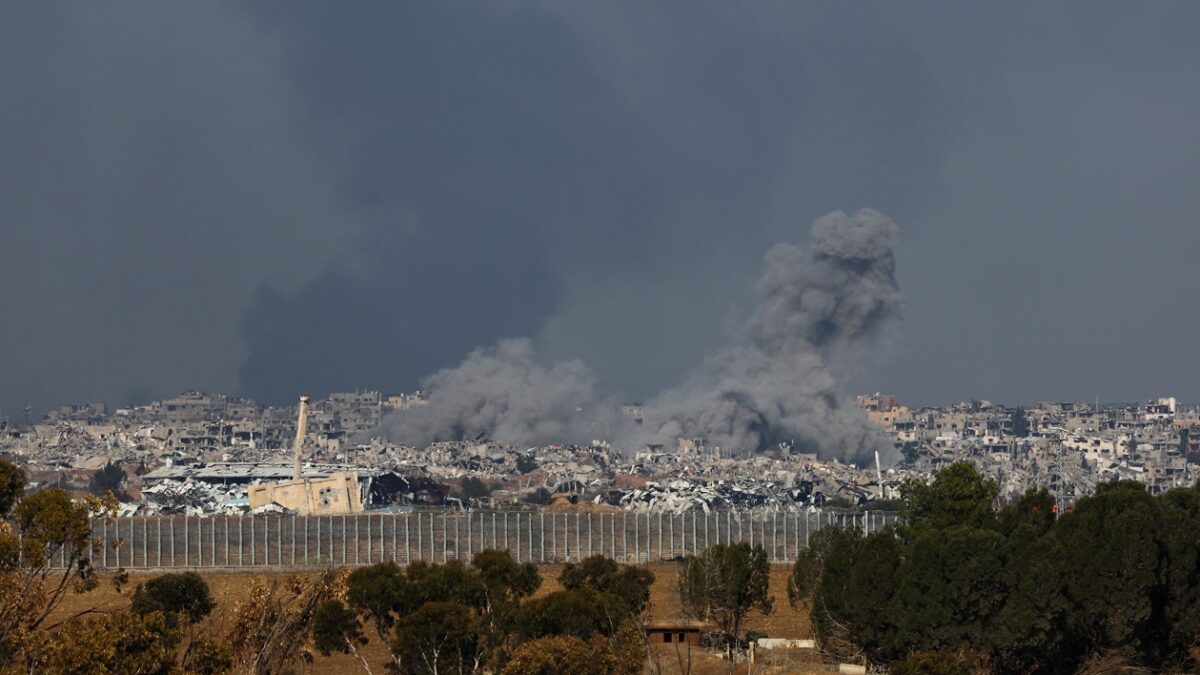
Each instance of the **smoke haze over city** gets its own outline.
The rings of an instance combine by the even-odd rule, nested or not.
[[[766,257],[766,271],[757,286],[762,299],[739,339],[698,365],[684,382],[657,395],[647,404],[645,429],[627,417],[617,417],[615,401],[596,401],[591,371],[580,361],[540,364],[529,339],[504,340],[494,348],[472,352],[462,364],[425,378],[428,404],[393,414],[384,424],[392,440],[422,446],[434,441],[492,437],[501,441],[535,444],[610,438],[669,444],[679,437],[697,438],[734,452],[762,450],[772,443],[797,442],[801,448],[861,461],[890,446],[860,410],[843,402],[829,362],[846,363],[869,352],[884,329],[898,318],[902,302],[896,283],[893,253],[898,227],[883,214],[863,208],[852,215],[833,211],[813,223],[811,251],[786,243],[773,247]]]
[[[515,435],[553,435],[572,408],[646,402],[645,430],[717,435],[747,448],[782,439],[868,448],[835,403],[848,394],[889,390],[906,402],[1148,399],[1165,393],[1200,400],[1197,366],[1186,357],[1200,321],[1187,299],[1200,240],[1200,194],[1190,185],[1200,166],[1198,5],[1188,3],[983,5],[635,3],[446,3],[299,7],[288,3],[117,4],[8,3],[1,7],[0,74],[6,102],[0,109],[0,282],[5,310],[0,340],[0,417],[81,401],[138,402],[194,389],[249,395],[267,403],[360,388],[411,392],[430,374],[442,387],[483,383],[461,367],[521,368],[545,399],[496,397],[478,421]],[[822,214],[876,208],[903,227],[903,238],[831,239]],[[834,321],[787,294],[789,288],[851,288],[872,300]],[[902,324],[890,276],[893,253],[905,299]],[[847,287],[826,281],[870,266]]]

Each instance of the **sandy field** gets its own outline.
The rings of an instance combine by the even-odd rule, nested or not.
[[[754,613],[748,623],[749,629],[765,632],[771,637],[790,638],[812,637],[807,609],[790,607],[787,601],[786,582],[791,566],[779,565],[772,568],[770,590],[775,600],[775,611],[766,617]],[[108,583],[103,583],[99,589],[80,596],[68,596],[57,613],[64,616],[92,607],[104,610],[120,610],[129,606],[129,594],[139,581],[150,578],[155,574],[138,573],[130,575],[130,582],[123,593],[119,593]],[[268,573],[224,572],[205,571],[201,574],[209,584],[217,605],[211,619],[219,631],[225,620],[225,613],[232,607],[250,579]],[[675,588],[676,563],[655,563],[647,566],[656,576],[646,617],[652,619],[677,618],[680,614]],[[318,654],[310,672],[320,674],[363,672],[361,664],[350,655],[323,657]],[[808,658],[796,654],[775,667],[755,666],[754,673],[787,672],[819,672],[824,669],[810,663]],[[372,641],[362,651],[376,673],[383,673],[388,660],[386,648],[380,644],[373,629],[368,626],[364,631]],[[686,655],[664,650],[657,660],[657,667],[649,666],[647,672],[677,673],[688,672]],[[691,655],[691,673],[730,673],[729,665],[695,649]],[[557,580],[560,569],[557,565],[540,568],[543,583],[537,594],[545,594],[561,588]],[[747,672],[743,665],[733,672]],[[274,572],[278,576],[292,576],[284,572]]]

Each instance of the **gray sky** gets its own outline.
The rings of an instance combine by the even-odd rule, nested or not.
[[[0,7],[0,413],[94,399],[118,403],[199,388],[276,400],[362,386],[397,392],[500,337],[532,336],[543,355],[589,362],[607,393],[642,399],[674,383],[720,345],[750,312],[764,252],[778,241],[804,241],[810,221],[832,210],[881,209],[901,226],[897,271],[907,302],[902,329],[846,389],[892,391],[908,402],[1140,399],[1165,393],[1200,400],[1200,368],[1191,357],[1200,317],[1192,308],[1200,206],[1200,5],[1193,3],[754,3],[553,3],[222,4],[218,3],[3,3]]]

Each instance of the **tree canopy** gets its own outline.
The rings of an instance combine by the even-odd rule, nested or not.
[[[1077,503],[1073,511],[1056,519],[1053,498],[1043,490],[1030,490],[1010,506],[995,507],[996,485],[965,463],[944,468],[932,481],[905,485],[901,525],[865,536],[857,530],[822,529],[796,563],[789,584],[789,600],[809,603],[814,625],[827,650],[845,655],[862,654],[877,664],[895,663],[895,672],[967,672],[967,663],[986,662],[993,672],[1071,672],[1100,657],[1152,670],[1195,669],[1200,628],[1200,489],[1178,489],[1152,497],[1139,482],[1126,481],[1107,484]]]
[[[716,623],[725,638],[728,650],[742,638],[741,629],[746,616],[754,610],[767,614],[773,610],[773,601],[768,592],[769,568],[766,552],[761,546],[739,543],[714,545],[699,554],[685,557],[677,581],[679,597],[685,612],[695,618]]]

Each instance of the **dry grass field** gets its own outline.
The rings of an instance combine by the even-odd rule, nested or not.
[[[811,629],[806,609],[788,606],[786,591],[786,581],[790,568],[781,564],[772,568],[770,589],[775,601],[775,611],[768,616],[753,615],[747,628],[764,632],[772,637],[793,638],[810,637]],[[235,604],[251,579],[267,573],[238,573],[204,572],[203,576],[209,584],[217,605],[211,620],[216,631],[221,632],[228,612]],[[106,582],[98,590],[79,596],[69,596],[57,613],[64,616],[93,607],[109,611],[127,609],[132,588],[140,581],[155,576],[151,574],[132,574],[126,591],[119,593]],[[655,575],[648,612],[648,618],[676,618],[680,613],[675,588],[676,564],[658,563],[647,566]],[[352,656],[335,655],[325,658],[318,654],[310,672],[320,674],[363,672],[361,666]],[[363,652],[376,673],[382,673],[388,659],[386,649],[378,641],[372,629],[367,628],[366,634],[373,639]],[[691,673],[729,672],[729,666],[701,652],[693,651]],[[557,578],[561,568],[547,565],[539,570],[544,580],[538,595],[560,589]],[[674,651],[662,653],[657,661],[662,673],[683,672]],[[776,668],[755,667],[754,672],[815,672],[811,664],[803,667],[798,662]],[[294,573],[275,572],[278,577],[290,576]],[[745,672],[744,666],[734,672]]]

